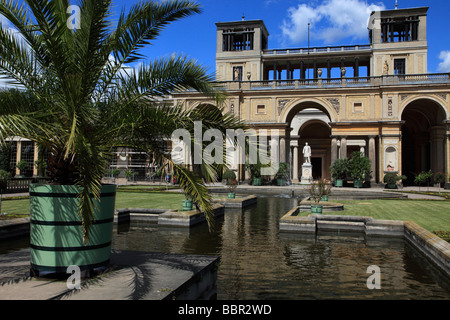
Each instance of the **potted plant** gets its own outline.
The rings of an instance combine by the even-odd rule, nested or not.
[[[28,162],[24,160],[20,160],[16,165],[20,172],[19,178],[23,178],[25,174],[25,169],[26,171],[29,167],[29,166]]]
[[[80,11],[79,28],[68,27],[66,11],[69,2],[36,0],[19,2],[15,5],[0,3],[0,13],[10,22],[1,26],[0,72],[3,76],[14,80],[23,90],[8,89],[0,91],[0,106],[2,113],[1,137],[19,136],[33,141],[48,152],[47,169],[50,184],[34,184],[30,186],[30,214],[31,270],[37,274],[44,272],[66,273],[68,265],[78,265],[82,271],[108,265],[111,251],[116,185],[102,185],[102,178],[112,159],[113,150],[118,147],[131,148],[154,154],[157,159],[169,162],[181,187],[195,202],[205,215],[208,223],[212,222],[213,210],[211,198],[202,179],[182,164],[176,163],[166,151],[166,141],[170,141],[173,132],[177,129],[188,130],[193,136],[195,120],[208,119],[202,123],[202,129],[219,129],[224,136],[227,129],[247,129],[246,125],[233,116],[223,113],[221,106],[224,95],[213,83],[214,77],[194,61],[183,56],[173,56],[145,61],[141,50],[149,43],[154,41],[168,24],[201,11],[199,5],[190,1],[173,0],[161,2],[144,1],[135,5],[129,14],[124,13],[115,23],[110,22],[111,3],[107,1],[78,1]],[[216,103],[220,107],[185,110],[182,106],[163,103],[164,99],[178,90],[194,90]],[[211,165],[203,162],[208,181],[213,180],[217,173]],[[10,28],[24,39],[19,46]],[[139,68],[129,68],[136,63]]]
[[[114,168],[111,170],[111,174],[114,179],[115,183],[116,181],[119,176],[121,172],[120,169],[116,168]]]
[[[370,175],[370,160],[364,156],[362,152],[356,151],[352,153],[352,155],[348,162],[349,169],[348,171],[350,176],[353,180],[354,186],[356,188],[361,188],[363,184],[363,180],[368,178]]]
[[[439,185],[439,188],[443,188],[445,184],[445,174],[442,172],[437,172],[436,174],[435,172],[433,179],[434,177],[434,183]]]
[[[313,203],[312,205],[311,203],[311,213],[316,214],[321,214],[323,210],[323,206],[319,204],[323,197],[328,195],[331,191],[332,186],[324,179],[321,179],[316,182],[313,182],[310,186],[308,192],[309,190],[310,197]]]
[[[387,173],[386,173],[383,180],[386,185],[386,188],[389,189],[396,189],[397,187],[397,182],[401,180],[405,180],[406,178],[406,176],[402,175],[398,175],[397,173],[393,172],[389,172]]]
[[[252,181],[252,185],[257,186],[261,186],[262,184],[262,180],[261,169],[262,167],[260,162],[258,162],[254,164],[248,163],[245,164],[246,170],[249,170],[251,179]]]
[[[330,167],[330,172],[333,179],[336,187],[342,187],[344,179],[346,179],[348,170],[348,159],[346,158],[341,158],[335,160]]]
[[[420,190],[420,186],[426,183],[428,187],[429,186],[432,175],[431,171],[425,172],[427,171],[423,171],[416,175],[416,176],[414,180],[415,184],[419,186],[419,192]]]
[[[277,183],[278,186],[284,186],[286,183],[286,181],[289,177],[289,163],[284,162],[280,162],[282,163],[279,163],[279,168],[276,175]]]
[[[229,199],[235,199],[236,194],[235,193],[236,190],[238,185],[238,181],[235,179],[230,179],[227,187],[229,191],[228,196]]]
[[[193,209],[193,201],[191,196],[187,194],[185,194],[185,198],[187,198],[182,201],[182,210],[185,211],[189,211]]]
[[[224,173],[222,177],[223,180],[225,180],[227,185],[229,184],[231,180],[236,179],[236,175],[234,171],[229,169],[227,169]]]

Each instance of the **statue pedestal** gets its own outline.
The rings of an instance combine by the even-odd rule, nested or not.
[[[312,164],[310,163],[304,163],[302,166],[301,184],[310,184],[312,181]]]

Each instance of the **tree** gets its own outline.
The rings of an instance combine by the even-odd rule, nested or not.
[[[162,103],[166,96],[180,90],[193,89],[213,99],[219,104],[225,95],[217,89],[207,71],[193,60],[179,55],[145,62],[141,50],[155,40],[166,26],[172,22],[202,12],[197,4],[188,0],[177,0],[160,2],[140,2],[132,6],[127,14],[123,9],[113,28],[110,20],[112,0],[80,1],[80,13],[77,28],[69,28],[67,24],[69,2],[64,0],[32,0],[16,1],[0,0],[0,12],[15,30],[2,25],[0,29],[0,75],[7,77],[20,86],[20,90],[7,90],[0,93],[0,138],[4,143],[9,136],[20,136],[32,140],[48,151],[48,175],[53,183],[79,186],[79,200],[78,213],[83,224],[84,236],[87,242],[92,223],[95,201],[99,196],[101,181],[114,147],[129,147],[152,153],[158,158],[172,162],[173,170],[181,187],[206,214],[207,220],[211,222],[212,208],[208,192],[201,179],[183,165],[173,163],[166,150],[165,139],[169,139],[175,129],[183,128],[193,131],[193,119],[198,119],[200,115],[194,111],[186,111],[180,105],[173,106]],[[221,130],[244,128],[243,124],[232,116],[205,109],[201,115],[204,129],[213,128]],[[214,179],[215,173],[213,166],[203,162],[202,166],[210,179]],[[140,63],[138,68],[129,67]]]

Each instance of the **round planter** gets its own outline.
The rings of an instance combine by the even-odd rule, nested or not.
[[[277,179],[277,185],[280,186],[284,186],[285,184],[285,179]]]
[[[394,183],[392,184],[386,184],[386,188],[389,189],[396,189],[396,184]]]
[[[323,206],[321,205],[311,205],[311,213],[314,214],[322,214],[323,208]]]
[[[354,184],[354,188],[362,188],[363,186],[363,180],[354,180],[353,182]]]
[[[94,220],[89,235],[89,240],[86,245],[83,240],[82,224],[77,212],[78,198],[77,200],[78,188],[72,185],[47,185],[31,184],[30,189],[30,255],[31,271],[36,275],[66,273],[68,267],[73,265],[77,266],[82,270],[91,270],[107,266],[110,260],[116,189],[116,185],[102,185],[101,190],[101,201],[96,203],[97,207],[94,213]]]
[[[335,182],[335,187],[343,187],[343,179],[336,179]]]
[[[193,209],[193,204],[192,200],[183,200],[182,202],[183,206],[182,204],[182,210],[189,211]]]
[[[236,194],[234,193],[228,193],[228,198],[231,199],[235,199]]]
[[[262,184],[262,178],[253,178],[253,185],[256,186],[261,186]]]

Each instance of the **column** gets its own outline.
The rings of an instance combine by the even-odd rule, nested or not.
[[[273,72],[273,80],[276,81],[277,79],[277,66],[275,62]]]
[[[337,142],[337,138],[333,137],[332,136],[331,145],[331,164],[333,164],[333,163],[338,157]]]
[[[293,182],[297,182],[299,181],[298,176],[298,146],[294,146],[293,149],[293,175],[292,180]]]
[[[279,158],[280,163],[287,162],[286,159],[286,141],[285,137],[280,137],[280,144],[279,149],[280,160]]]
[[[347,158],[347,141],[346,137],[341,137],[341,141],[340,154],[340,158]]]
[[[287,62],[287,74],[286,76],[287,80],[291,80],[292,79],[291,76],[291,71],[290,62]]]
[[[21,174],[19,169],[15,166],[21,161],[21,148],[22,150],[21,141],[19,140],[17,141],[16,158],[16,163],[14,165],[15,175],[19,175]]]
[[[304,62],[302,61],[300,61],[300,79],[305,79],[305,75]]]
[[[36,164],[39,159],[39,150],[38,146],[36,142],[34,142],[34,156],[33,163]],[[38,168],[35,164],[33,167],[33,176],[37,176],[38,174]]]
[[[431,128],[430,136],[431,150],[431,168],[433,172],[444,172],[444,158],[445,160],[444,151],[444,145],[445,131],[444,127],[440,126],[435,126]]]
[[[445,141],[446,141],[445,146],[446,151],[445,153],[446,171],[445,170],[446,177],[449,177],[450,173],[450,134],[448,133],[447,133]]]
[[[332,70],[331,66],[331,63],[329,59],[327,61],[327,78],[330,79],[331,77],[331,68]]]
[[[359,58],[355,58],[354,73],[354,77],[357,78],[359,77]]]
[[[368,145],[369,151],[368,150],[369,155],[369,159],[371,164],[371,176],[372,174],[371,181],[373,183],[377,182],[376,181],[377,174],[376,169],[376,157],[375,140],[375,136],[369,136],[369,141]]]
[[[317,62],[318,61],[314,60],[313,65],[313,69],[314,79],[317,79],[318,77],[318,73]]]

